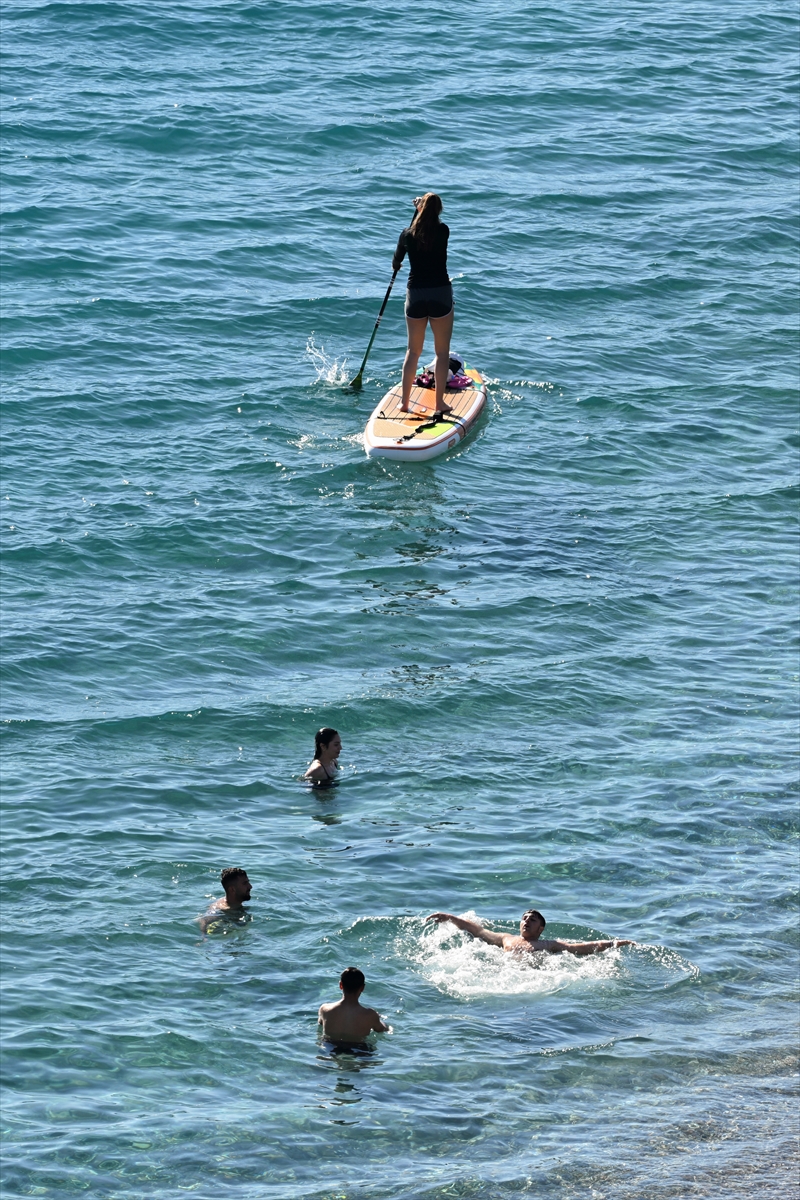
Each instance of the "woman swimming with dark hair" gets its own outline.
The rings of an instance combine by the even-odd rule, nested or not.
[[[341,738],[338,732],[330,727],[324,727],[315,734],[315,757],[302,778],[318,785],[324,785],[331,782],[335,777],[338,770],[338,764],[337,760],[342,748]]]
[[[429,321],[433,332],[435,351],[435,406],[437,412],[450,412],[452,407],[444,403],[444,391],[448,377],[450,344],[454,314],[452,286],[447,271],[447,249],[450,228],[438,219],[443,207],[441,198],[434,192],[414,199],[416,214],[410,225],[400,235],[392,262],[393,270],[398,270],[407,252],[410,266],[405,311],[408,333],[408,346],[403,365],[401,411],[408,411],[411,390]]]

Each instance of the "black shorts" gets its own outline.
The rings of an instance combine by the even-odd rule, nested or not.
[[[406,294],[405,315],[411,318],[422,319],[431,317],[436,318],[447,316],[453,310],[453,300],[452,283],[446,285],[430,288],[409,288]]]

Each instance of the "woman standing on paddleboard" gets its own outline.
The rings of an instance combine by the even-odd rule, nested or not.
[[[447,271],[447,247],[450,228],[438,219],[443,207],[441,198],[436,193],[428,193],[413,200],[416,214],[410,226],[401,232],[392,262],[393,268],[397,272],[407,252],[410,267],[405,308],[408,336],[408,347],[403,364],[401,411],[408,411],[411,391],[423,345],[427,325],[429,321],[433,332],[435,349],[435,404],[437,412],[451,412],[451,407],[444,403],[444,391],[448,377],[450,344],[454,314],[452,286]]]

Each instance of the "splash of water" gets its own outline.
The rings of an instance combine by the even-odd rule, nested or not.
[[[540,954],[518,956],[505,953],[502,949],[471,938],[447,924],[420,927],[419,921],[409,918],[399,939],[398,949],[415,963],[426,978],[442,992],[461,998],[500,995],[542,995],[562,990],[620,984],[632,974],[645,986],[664,986],[692,975],[694,968],[677,955],[659,948],[641,946],[624,951],[612,950],[588,957]],[[461,915],[473,920],[479,919],[473,911]]]
[[[349,376],[346,357],[338,358],[330,358],[322,345],[316,346],[313,332],[307,339],[306,356],[311,361],[316,373],[315,382],[322,382],[330,384],[343,384],[349,381]]]

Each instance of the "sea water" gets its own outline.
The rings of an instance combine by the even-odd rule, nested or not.
[[[797,341],[796,10],[782,0],[377,2],[8,1],[4,11],[4,472],[2,485],[4,686],[3,1196],[289,1200],[782,1198],[795,1193],[790,1163],[796,1038]],[[370,410],[398,378],[405,341],[400,276],[358,392],[349,391],[391,274],[391,253],[417,194],[442,193],[456,300],[454,346],[491,381],[489,410],[476,433],[451,456],[418,466],[367,460],[360,437]],[[516,959],[425,918],[433,909],[468,914],[510,933],[527,907],[542,909],[552,937],[632,937],[638,944],[589,959]],[[316,1012],[352,963],[393,1030],[366,1052],[339,1055],[317,1041]],[[254,882],[249,923],[204,937],[196,924],[228,865],[244,865]],[[322,724],[343,736],[340,784],[317,794],[299,782]]]

